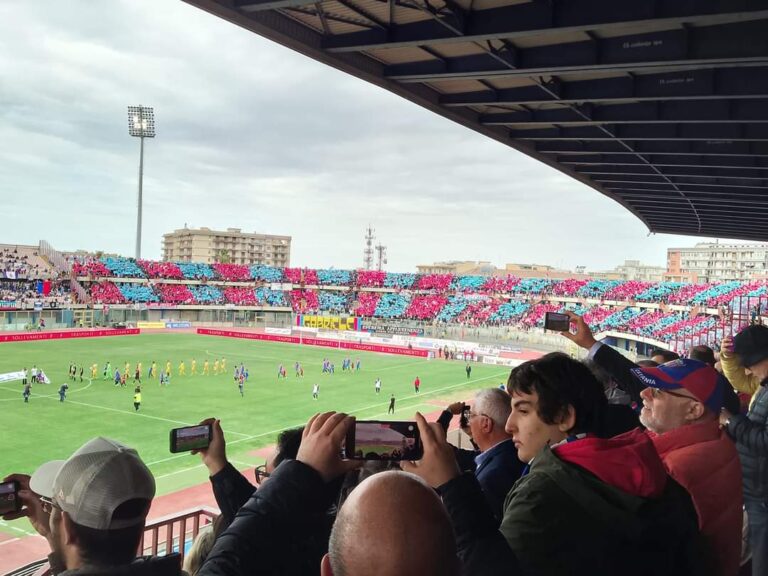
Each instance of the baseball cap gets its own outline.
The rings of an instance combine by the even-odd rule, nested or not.
[[[734,352],[740,357],[741,363],[744,367],[749,367],[757,364],[768,357],[768,327],[760,325],[751,325],[744,329],[734,337]]]
[[[686,389],[712,411],[718,413],[723,406],[724,395],[728,382],[722,375],[709,365],[697,360],[689,359],[680,359],[662,364],[657,367],[642,368],[638,367],[631,370],[634,377],[649,387],[665,390]]]
[[[40,466],[30,478],[30,487],[33,492],[51,500],[60,508],[67,513],[75,524],[98,530],[107,530],[124,528],[144,522],[149,509],[149,505],[155,493],[155,482],[152,475],[135,450],[114,440],[97,436],[82,446],[66,460],[50,461]],[[114,511],[125,502],[135,499],[147,500],[146,507],[136,512],[133,517],[112,518]]]

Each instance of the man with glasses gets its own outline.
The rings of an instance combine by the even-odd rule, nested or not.
[[[25,506],[21,512],[4,516],[6,520],[27,515],[34,529],[48,541],[51,551],[49,559],[52,574],[94,576],[110,574],[132,575],[149,574],[160,576],[181,574],[180,556],[176,554],[160,557],[135,557],[155,490],[154,478],[135,450],[113,440],[99,437],[86,443],[67,459],[48,462],[39,467],[32,476],[13,475],[8,479],[17,480],[21,486],[19,496]]]
[[[741,552],[742,505],[741,471],[737,452],[733,442],[719,427],[718,421],[728,390],[733,391],[729,382],[712,367],[698,360],[678,359],[655,367],[639,368],[610,347],[596,341],[583,319],[575,314],[569,314],[576,331],[562,334],[589,351],[593,361],[612,374],[620,382],[633,378],[632,389],[640,389],[641,410],[640,419],[670,475],[690,493],[697,512],[700,530],[712,551],[718,574],[723,576],[735,574],[738,570]]]
[[[497,388],[490,388],[477,391],[468,415],[465,431],[471,438],[478,450],[465,450],[454,448],[457,463],[462,470],[474,472],[495,518],[500,521],[503,515],[503,507],[506,496],[516,481],[520,478],[524,465],[519,459],[512,437],[505,429],[505,425],[511,411],[510,398],[506,392]],[[450,405],[440,416],[438,421],[446,431],[453,416],[461,413],[465,406],[462,401]]]

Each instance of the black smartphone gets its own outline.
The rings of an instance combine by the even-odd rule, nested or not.
[[[568,315],[562,313],[546,312],[545,314],[544,329],[549,330],[563,332],[570,330],[570,319]]]
[[[0,515],[4,515],[21,509],[21,501],[18,496],[19,484],[17,481],[9,481],[7,482],[0,483]]]
[[[356,421],[355,426],[350,429],[346,438],[344,452],[346,458],[357,460],[384,460],[388,461],[417,460],[422,458],[423,452],[418,425],[413,421]]]
[[[203,449],[208,447],[212,438],[212,424],[204,424],[174,429],[170,430],[170,452],[175,453]]]
[[[471,410],[471,406],[463,405],[460,416],[460,428],[466,428],[469,424],[469,417]]]

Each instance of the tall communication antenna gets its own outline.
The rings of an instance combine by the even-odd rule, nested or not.
[[[366,246],[364,252],[364,269],[369,270],[373,268],[373,254],[374,250],[373,246],[374,236],[374,231],[370,225],[367,227],[365,239],[366,241]]]
[[[380,243],[374,247],[377,253],[377,270],[382,271],[384,267],[387,263],[386,252],[387,247]]]

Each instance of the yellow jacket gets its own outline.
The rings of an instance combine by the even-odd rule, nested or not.
[[[720,356],[720,361],[723,372],[735,390],[752,395],[758,390],[760,383],[754,375],[747,375],[741,363],[739,356],[731,352],[721,351]]]

